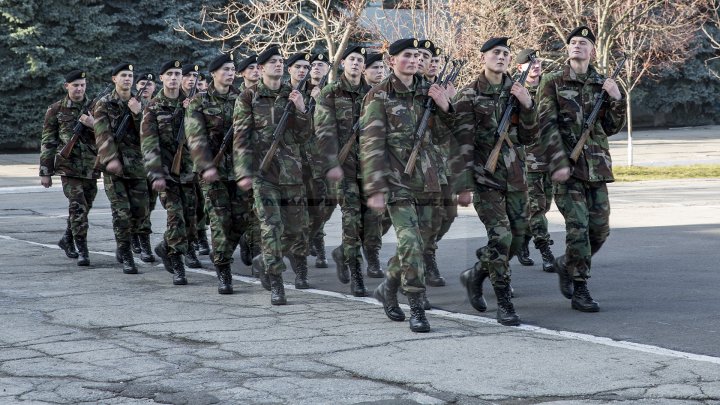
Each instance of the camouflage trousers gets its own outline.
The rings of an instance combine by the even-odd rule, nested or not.
[[[212,183],[201,182],[205,205],[211,232],[213,263],[217,266],[233,263],[233,254],[243,233],[247,231],[250,224],[250,193],[241,190],[234,181],[219,180]]]
[[[167,228],[164,235],[164,239],[167,243],[169,254],[173,255],[178,254],[185,254],[188,250],[188,245],[197,239],[196,218],[196,196],[194,183],[190,183],[182,184],[170,181],[166,181],[167,186],[164,191],[159,193],[159,197],[162,205],[167,211]]]
[[[194,181],[195,188],[197,205],[196,206],[197,230],[200,231],[207,231],[207,212],[205,208],[205,204],[201,186],[199,180]]]
[[[68,225],[71,230],[73,237],[86,237],[89,226],[88,219],[88,215],[98,191],[97,180],[64,176],[60,176],[64,194],[69,202],[69,210]]]
[[[420,193],[402,189],[389,192],[387,203],[387,207],[397,238],[397,248],[396,255],[391,259],[387,271],[387,278],[400,279],[402,292],[407,293],[425,292],[425,281],[423,253],[427,244],[434,243],[433,213],[441,198],[441,193]]]
[[[528,215],[529,229],[528,236],[532,236],[536,246],[549,243],[551,239],[548,229],[548,222],[546,216],[551,207],[553,196],[553,187],[549,172],[527,172],[527,178],[529,190],[528,195]]]
[[[565,264],[568,272],[576,280],[584,280],[590,277],[591,258],[603,245],[610,233],[609,221],[610,211],[610,205],[606,183],[588,183],[570,178],[565,184],[554,184],[555,199],[559,210],[565,219],[566,227],[566,245]]]
[[[360,179],[344,177],[338,184],[338,196],[340,203],[342,215],[342,245],[346,265],[351,266],[362,262],[362,247],[364,246],[380,248],[382,243],[381,226],[382,214],[368,208],[366,198],[362,193],[362,185]]]
[[[451,185],[441,185],[441,192],[442,196],[441,203],[437,208],[437,215],[439,219],[438,224],[439,228],[435,237],[436,242],[441,240],[444,235],[448,232],[457,215],[457,197],[455,196]]]
[[[139,233],[140,228],[143,220],[148,214],[148,192],[146,179],[127,179],[104,173],[103,176],[104,188],[111,206],[113,227],[116,241],[120,249],[130,249],[130,237],[131,233]]]
[[[149,179],[147,182],[148,193],[149,191],[148,200],[148,209],[146,217],[142,221],[139,231],[136,233],[141,234],[148,235],[152,233],[151,213],[155,209],[157,202],[158,197],[158,193],[152,189],[152,184]]]
[[[308,247],[307,243],[308,239],[307,230],[308,216],[307,203],[304,185],[279,185],[257,178],[253,178],[254,207],[260,223],[262,248],[262,255],[266,270],[270,275],[281,275],[286,268],[283,259],[284,255],[306,256]]]
[[[527,191],[514,191],[510,192],[496,189],[476,184],[473,200],[474,207],[487,232],[488,238],[488,244],[477,251],[483,269],[487,271],[493,286],[502,287],[508,286],[511,280],[511,273],[508,261],[518,250],[522,245],[527,228]]]
[[[329,191],[328,183],[326,179],[320,178],[313,179],[311,171],[308,167],[303,167],[303,179],[306,189],[308,215],[307,234],[312,238],[325,235],[323,228],[325,224],[331,217],[338,202],[334,194]]]

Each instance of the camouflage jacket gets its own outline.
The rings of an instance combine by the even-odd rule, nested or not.
[[[365,191],[368,195],[405,188],[415,192],[440,192],[438,160],[433,143],[443,143],[448,131],[434,131],[440,120],[451,122],[451,116],[437,109],[431,116],[427,131],[424,137],[426,142],[419,152],[414,171],[409,175],[404,174],[404,169],[415,143],[416,128],[425,110],[424,105],[427,98],[428,86],[416,77],[410,88],[406,87],[395,75],[391,74],[366,94],[360,119],[360,155],[362,175]]]
[[[67,97],[51,105],[45,115],[41,143],[40,168],[40,176],[49,176],[56,175],[92,179],[99,178],[99,172],[93,169],[97,153],[95,143],[93,129],[83,126],[82,132],[67,159],[63,157],[59,153],[72,137],[74,128],[80,115],[85,100],[81,103],[74,103]]]
[[[289,101],[288,97],[292,89],[286,82],[277,90],[271,90],[261,82],[245,90],[236,102],[233,116],[234,134],[233,144],[235,179],[239,180],[246,177],[258,177],[274,184],[283,185],[294,185],[303,184],[301,147],[311,135],[310,127],[311,117],[307,112],[299,112],[293,107],[290,111],[286,127],[278,148],[267,171],[260,172],[260,164],[273,141],[273,134],[283,114],[286,105]]]
[[[339,80],[324,87],[318,100],[314,117],[315,123],[315,131],[319,158],[318,165],[323,173],[338,165],[338,154],[353,135],[353,127],[359,119],[363,98],[370,88],[362,78],[358,87],[353,87],[343,74]],[[361,174],[358,157],[358,137],[355,137],[355,142],[342,166],[343,171],[346,178],[359,178]]]
[[[323,159],[318,149],[317,140],[315,133],[314,112],[317,111],[317,99],[315,100],[316,104],[312,113],[309,114],[310,123],[309,126],[310,136],[306,142],[301,147],[300,151],[303,158],[303,163],[310,172],[313,179],[324,178],[325,174],[320,163]],[[304,101],[309,110],[310,102],[312,97],[311,94],[313,89],[318,86],[313,84],[308,81],[303,92],[305,96]]]
[[[176,182],[187,183],[193,182],[195,176],[187,143],[183,143],[183,149],[179,176],[173,175],[171,171],[173,160],[178,147],[177,136],[185,114],[185,110],[182,106],[185,96],[182,91],[177,99],[168,99],[161,90],[145,108],[141,126],[141,147],[144,158],[145,168],[148,174],[148,178],[151,182],[157,179],[164,179]]]
[[[526,168],[528,172],[543,172],[547,171],[547,164],[544,160],[542,155],[543,151],[539,141],[539,135],[537,140],[524,148],[525,152],[525,156]],[[528,90],[531,96],[536,99],[539,83],[536,85],[530,85],[526,84],[525,86]]]
[[[526,145],[532,143],[538,136],[536,110],[517,106],[507,134],[514,145],[509,147],[506,141],[502,145],[495,172],[490,174],[484,167],[498,139],[496,132],[507,102],[513,82],[509,76],[505,75],[501,86],[491,86],[482,70],[477,79],[457,93],[453,101],[454,109],[456,113],[454,130],[462,152],[461,157],[465,162],[466,173],[459,181],[457,189],[462,190],[471,190],[473,177],[475,182],[495,189],[511,191],[522,191],[527,190],[525,170],[520,144]]]
[[[206,93],[198,93],[188,107],[185,119],[185,128],[186,138],[194,165],[194,171],[200,173],[214,166],[213,160],[219,151],[226,133],[231,130],[229,143],[225,149],[224,156],[220,161],[217,169],[221,180],[228,181],[234,180],[233,167],[233,158],[232,154],[233,148],[232,130],[233,122],[233,108],[240,94],[232,85],[226,94],[218,94],[212,83]]]
[[[96,103],[93,113],[95,121],[94,127],[99,159],[103,166],[117,157],[123,165],[123,174],[119,177],[133,179],[146,178],[140,144],[139,131],[142,113],[132,114],[127,105],[118,95],[114,89],[110,94],[103,97]],[[126,113],[130,114],[130,118],[125,135],[119,143],[114,139],[114,134]]]
[[[568,159],[581,135],[585,118],[589,115],[594,106],[594,101],[602,89],[605,77],[597,72],[593,66],[589,67],[587,78],[584,82],[579,80],[568,64],[563,70],[545,75],[540,83],[537,98],[541,143],[548,166],[548,171],[553,172],[560,168],[571,167],[573,177],[586,182],[610,182],[614,181],[607,137],[619,132],[626,125],[626,99],[605,101],[582,152],[575,165]]]

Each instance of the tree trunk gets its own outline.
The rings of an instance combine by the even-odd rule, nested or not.
[[[633,155],[632,132],[632,121],[631,92],[626,92],[627,117],[627,166],[633,166]]]

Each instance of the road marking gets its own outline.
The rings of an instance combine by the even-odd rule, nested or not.
[[[47,189],[40,185],[35,186],[27,186],[5,187],[0,187],[0,194],[21,194],[30,193],[53,192],[63,192],[62,187],[51,187]]]
[[[517,329],[540,334],[587,342],[605,346],[664,356],[704,362],[720,365],[720,357],[716,357],[673,350],[651,345],[619,340],[588,334],[549,329],[532,325],[522,324]],[[383,305],[372,297],[356,297],[347,294],[324,290],[314,289],[297,290],[293,284],[286,284],[284,288],[288,289],[351,301],[361,302],[377,306]],[[427,313],[449,319],[467,321],[495,326],[499,326],[496,320],[482,316],[457,313],[437,309],[433,309],[425,312]],[[24,240],[5,235],[0,235],[0,239],[9,240],[26,243],[31,245],[54,249],[61,250],[57,245],[53,245]],[[261,284],[259,280],[253,277],[233,275],[233,279],[244,283],[257,285]],[[216,272],[207,270],[186,268],[186,272],[188,272],[216,277]],[[90,253],[107,256],[114,257],[114,252],[91,251]],[[152,267],[162,267],[162,264],[138,262],[140,264]],[[403,309],[409,310],[408,305],[400,304]]]

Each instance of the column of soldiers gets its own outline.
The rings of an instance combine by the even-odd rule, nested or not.
[[[150,73],[140,78],[132,95],[134,67],[124,62],[112,69],[113,89],[91,101],[85,95],[85,72],[73,71],[65,76],[66,97],[50,106],[44,120],[40,173],[42,186],[51,187],[51,175],[60,175],[69,206],[68,226],[58,245],[81,266],[88,266],[87,217],[97,191],[96,181],[101,170],[112,212],[118,259],[125,273],[137,273],[131,249],[136,239],[142,261],[154,261],[149,245],[149,212],[155,191],[167,213],[167,231],[155,250],[176,285],[187,284],[184,266],[200,267],[194,248],[206,254],[205,223],[210,225],[212,248],[210,256],[217,273],[219,294],[233,294],[231,266],[235,249],[268,291],[273,305],[286,305],[283,277],[288,257],[298,289],[309,288],[307,257],[314,254],[317,268],[327,267],[323,229],[338,202],[342,213],[342,244],[332,252],[339,281],[349,285],[353,296],[367,296],[362,269],[364,255],[369,277],[385,278],[373,294],[392,321],[405,321],[397,293],[406,294],[410,309],[409,325],[412,332],[429,332],[427,286],[446,286],[436,261],[437,245],[457,215],[457,207],[472,204],[488,235],[488,244],[477,249],[478,262],[459,276],[472,306],[481,313],[487,310],[482,285],[489,278],[497,300],[497,321],[505,326],[521,324],[512,301],[510,261],[514,255],[527,265],[530,239],[542,254],[544,271],[558,273],[561,291],[576,311],[595,312],[600,309],[587,288],[592,258],[609,235],[609,205],[606,183],[613,181],[607,139],[625,126],[625,103],[615,81],[599,74],[593,65],[595,36],[587,26],[580,26],[567,36],[568,62],[561,70],[542,74],[542,65],[532,49],[519,52],[516,66],[525,81],[521,83],[508,74],[513,60],[509,37],[489,38],[480,49],[484,68],[470,84],[456,91],[447,59],[432,41],[407,38],[392,43],[385,54],[371,53],[361,46],[349,46],[339,60],[342,71],[334,82],[324,84],[331,65],[323,53],[298,53],[285,58],[276,45],[236,63],[232,54],[219,54],[208,66],[209,76],[198,71],[198,66],[171,59],[159,67],[162,90],[152,97]],[[554,197],[566,224],[566,254],[554,259],[545,216]],[[584,119],[601,91],[607,96],[589,138],[579,141]],[[393,226],[398,245],[384,272],[378,260],[382,236]],[[571,151],[581,147],[579,158],[571,159]],[[243,78],[238,88],[232,86],[237,76]]]

